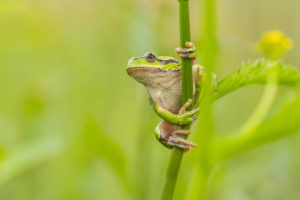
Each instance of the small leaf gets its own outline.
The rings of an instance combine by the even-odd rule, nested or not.
[[[253,85],[261,85],[266,84],[268,78],[271,71],[275,69],[278,70],[279,77],[278,78],[278,84],[280,85],[295,86],[300,84],[300,75],[296,69],[284,64],[285,63],[279,62],[269,61],[262,59],[263,60],[258,60],[243,65],[238,68],[223,79],[217,83],[217,89],[214,93],[212,97],[213,101],[218,99],[225,95],[238,89],[246,86]]]

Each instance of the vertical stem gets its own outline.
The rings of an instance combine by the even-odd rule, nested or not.
[[[214,149],[213,144],[214,146],[215,139],[213,133],[212,105],[209,103],[211,94],[212,81],[212,72],[215,66],[217,49],[216,30],[216,15],[215,8],[216,4],[215,0],[204,0],[204,28],[202,56],[202,63],[205,69],[207,76],[207,80],[204,86],[204,96],[202,101],[200,105],[202,109],[200,116],[201,120],[197,129],[196,140],[199,146],[198,154],[195,159],[197,166],[197,172],[193,181],[193,187],[191,195],[191,200],[204,200],[206,196],[209,178],[214,164],[211,159],[212,152]]]
[[[216,31],[216,15],[215,8],[216,4],[215,0],[205,0],[204,3],[204,36],[203,51],[203,55],[202,60],[203,58],[203,64],[210,73],[212,71],[215,65],[216,55],[217,50]]]
[[[192,66],[192,59],[181,59],[182,82],[182,103],[184,104],[189,98],[193,98],[193,87]],[[178,0],[179,4],[179,10],[180,30],[180,44],[181,48],[185,48],[185,42],[191,41],[190,40],[190,31],[189,10],[189,1],[187,0]]]
[[[161,200],[171,200],[173,196],[178,174],[180,167],[183,154],[183,150],[177,148],[173,148],[172,150],[170,159],[166,174],[162,193]],[[192,65],[192,59],[181,59],[182,86],[182,103],[184,104],[189,98],[193,98],[193,88]],[[189,0],[178,0],[179,4],[179,10],[180,32],[180,47],[185,49],[185,42],[190,41],[190,32],[189,9]],[[183,126],[182,129],[189,129],[191,126]]]
[[[165,177],[165,180],[161,197],[161,200],[171,200],[173,197],[173,195],[176,183],[179,170],[181,163],[183,152],[183,151],[177,148],[173,148],[170,159],[169,163]]]

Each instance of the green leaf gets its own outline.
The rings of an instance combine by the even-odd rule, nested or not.
[[[83,134],[83,141],[87,150],[94,154],[96,156],[102,159],[107,162],[112,169],[117,173],[123,182],[124,186],[128,188],[128,184],[126,172],[127,172],[126,167],[126,158],[122,148],[111,138],[106,134],[104,132],[94,118],[89,118],[84,126],[82,134]]]
[[[0,164],[3,159],[4,159],[5,153],[4,149],[0,146]]]
[[[265,59],[261,59],[253,62],[250,62],[239,67],[234,71],[228,75],[223,79],[217,83],[217,89],[213,95],[213,101],[218,99],[229,93],[234,91],[240,88],[251,85],[261,85],[266,84],[270,72],[276,68],[277,68],[279,76],[278,79],[278,84],[280,85],[295,86],[300,84],[300,75],[296,69],[289,66],[281,62],[277,61],[278,62],[263,60]]]
[[[49,160],[59,154],[63,149],[63,143],[61,137],[57,136],[48,136],[32,140],[19,146],[12,151],[6,153],[4,159],[0,163],[0,185],[28,169],[32,168],[45,161]]]

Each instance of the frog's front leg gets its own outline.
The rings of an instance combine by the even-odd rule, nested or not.
[[[183,151],[187,151],[193,147],[196,147],[196,144],[193,143],[183,138],[182,139],[182,135],[189,135],[191,131],[187,130],[179,130],[178,127],[179,129],[178,125],[171,124],[165,121],[163,121],[159,123],[160,124],[156,127],[155,132],[156,138],[165,146],[169,148],[175,147],[185,150]]]
[[[157,115],[159,116],[166,121],[172,124],[179,125],[186,125],[192,123],[197,117],[197,113],[199,112],[199,108],[194,109],[189,111],[186,111],[186,107],[187,109],[192,103],[192,99],[189,99],[185,104],[180,110],[178,114],[175,114],[168,111],[162,108],[151,99],[153,98],[150,98],[150,103],[152,106]]]

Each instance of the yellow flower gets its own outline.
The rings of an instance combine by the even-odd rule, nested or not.
[[[267,58],[272,59],[277,59],[281,57],[282,55],[293,47],[293,41],[289,38],[284,35],[281,31],[277,30],[272,30],[274,31],[265,32],[262,36],[262,38],[258,45],[259,45],[260,50],[261,50],[265,53]]]

